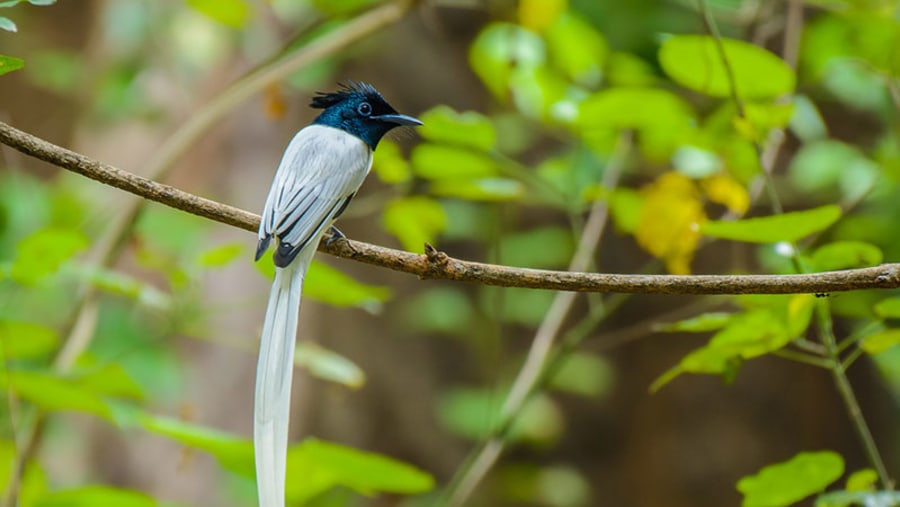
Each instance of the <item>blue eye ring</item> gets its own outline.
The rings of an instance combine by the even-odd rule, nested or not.
[[[357,108],[357,112],[362,116],[367,117],[372,114],[372,106],[367,102],[361,102]]]

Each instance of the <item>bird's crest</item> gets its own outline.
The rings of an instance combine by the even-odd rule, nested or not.
[[[355,95],[374,96],[383,99],[378,91],[371,84],[349,80],[345,83],[341,83],[337,92],[318,92],[313,98],[310,104],[311,108],[325,109],[340,103]]]

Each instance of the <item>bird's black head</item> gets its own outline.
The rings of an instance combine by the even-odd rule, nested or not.
[[[314,124],[325,125],[343,130],[363,140],[373,151],[384,135],[393,128],[400,126],[415,126],[423,124],[418,120],[410,116],[399,114],[381,95],[373,86],[365,83],[351,81],[342,85],[337,92],[325,93],[319,92],[312,100],[310,107],[325,109],[314,121]]]

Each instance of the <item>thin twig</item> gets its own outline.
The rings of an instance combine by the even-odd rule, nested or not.
[[[465,467],[462,477],[450,488],[446,505],[450,507],[461,505],[487,473],[499,457],[505,445],[504,436],[540,380],[554,343],[574,303],[576,294],[572,292],[558,292],[536,332],[524,364],[519,371],[501,408],[499,423],[486,444],[479,449],[470,467]],[[608,218],[608,204],[604,201],[597,201],[592,207],[582,232],[575,252],[569,266],[571,271],[583,271],[590,265],[598,246]],[[632,136],[630,132],[625,131],[621,135],[613,154],[605,170],[602,183],[605,188],[614,188],[617,184],[631,148]]]

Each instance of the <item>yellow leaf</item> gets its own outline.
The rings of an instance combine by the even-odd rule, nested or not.
[[[638,244],[648,252],[664,261],[669,272],[675,274],[686,274],[690,272],[690,265],[700,237],[698,224],[706,220],[698,190],[689,178],[674,172],[668,172],[659,177],[655,182],[643,188],[641,192],[644,201],[635,234]]]
[[[722,205],[726,207],[731,211],[741,216],[745,214],[749,206],[750,202],[749,194],[746,190],[739,182],[724,174],[718,174],[702,181],[701,184],[706,195],[711,201]]]
[[[567,7],[567,0],[520,0],[518,12],[520,24],[525,28],[538,32],[545,30]]]

